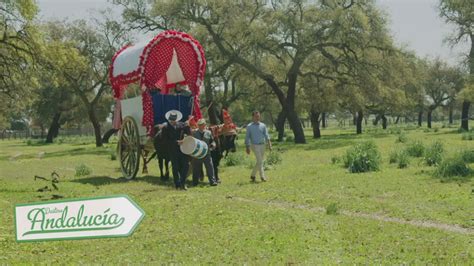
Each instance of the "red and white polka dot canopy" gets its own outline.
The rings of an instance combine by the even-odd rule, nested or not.
[[[194,105],[193,114],[197,120],[202,117],[199,104],[199,98],[200,88],[203,83],[205,73],[206,63],[203,49],[199,42],[186,33],[169,30],[161,33],[149,41],[123,47],[114,55],[109,71],[109,77],[114,93],[114,97],[119,100],[123,97],[124,90],[129,84],[139,82],[142,88],[152,89],[157,88],[161,89],[161,93],[168,93],[170,87],[174,87],[177,83],[187,85],[194,97]],[[144,92],[142,95],[144,112],[143,125],[147,127],[152,126],[153,120],[153,110],[150,95]]]

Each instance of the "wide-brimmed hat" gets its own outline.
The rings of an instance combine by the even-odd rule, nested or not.
[[[165,118],[169,121],[179,121],[181,120],[183,116],[181,112],[177,110],[170,110],[165,114]]]
[[[205,125],[206,124],[206,120],[203,118],[202,118],[198,120],[197,124],[200,125]]]

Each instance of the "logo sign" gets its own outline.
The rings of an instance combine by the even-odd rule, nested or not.
[[[43,203],[20,204],[15,206],[15,216],[16,238],[17,242],[28,241],[74,239],[109,237],[123,237],[130,236],[141,221],[145,215],[142,209],[126,195],[65,200]]]

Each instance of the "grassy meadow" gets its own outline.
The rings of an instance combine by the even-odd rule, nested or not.
[[[114,263],[247,264],[442,264],[471,265],[474,260],[474,178],[472,173],[466,177],[447,180],[435,176],[435,166],[427,166],[424,157],[409,157],[407,168],[401,168],[395,163],[389,163],[391,152],[403,150],[417,140],[427,147],[437,140],[444,145],[443,157],[448,158],[464,150],[474,149],[474,141],[465,137],[454,128],[441,128],[441,124],[430,130],[402,125],[385,130],[369,127],[359,136],[352,127],[322,129],[322,139],[313,140],[308,130],[308,144],[296,145],[289,141],[274,144],[273,164],[267,163],[268,182],[250,183],[250,165],[255,158],[246,156],[242,134],[238,140],[237,153],[222,161],[220,171],[222,185],[211,187],[204,183],[185,192],[175,190],[171,181],[161,182],[156,160],[149,165],[149,173],[129,182],[122,178],[118,162],[114,157],[116,140],[100,148],[95,148],[92,137],[59,138],[54,144],[45,145],[35,140],[0,140],[0,264],[53,263]],[[20,243],[15,242],[13,209],[15,204],[82,197],[128,194],[145,212],[146,216],[131,237]],[[381,154],[380,170],[366,173],[350,173],[343,164],[343,155],[354,145],[368,140],[373,141]],[[37,191],[52,184],[42,180],[34,180],[35,175],[49,177],[54,170],[60,175],[59,190]]]

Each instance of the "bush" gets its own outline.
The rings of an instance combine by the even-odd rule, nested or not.
[[[461,155],[461,157],[465,163],[474,163],[474,149],[470,150],[466,150],[462,151],[460,157]]]
[[[347,150],[346,154],[344,158],[344,164],[352,174],[353,173],[375,171],[379,170],[380,160],[380,154],[375,144],[375,143],[369,141],[358,144]]]
[[[276,165],[281,163],[282,161],[282,159],[279,153],[277,152],[270,152],[265,161],[266,164],[271,165]]]
[[[406,135],[407,134],[405,134],[402,132],[397,135],[396,143],[406,143],[408,139]]]
[[[76,166],[75,171],[75,176],[77,177],[82,176],[86,176],[92,174],[92,169],[88,167],[88,166],[84,164],[79,164],[81,165]]]
[[[332,164],[336,164],[340,162],[341,160],[342,159],[338,156],[333,156],[331,159]]]
[[[474,140],[474,133],[470,132],[466,132],[462,134],[462,140]]]
[[[409,158],[408,154],[404,151],[392,151],[389,156],[389,163],[397,163],[398,161],[398,168],[402,169],[408,167],[409,162]]]
[[[391,128],[390,130],[389,128],[389,133],[392,134],[403,134],[401,129],[399,128]]]
[[[416,142],[412,142],[406,149],[406,151],[409,156],[416,157],[422,157],[424,154],[425,149],[423,143],[419,141],[414,141]]]
[[[112,151],[110,154],[110,159],[113,161],[117,159],[117,157],[116,152]]]
[[[444,151],[443,144],[439,141],[435,141],[431,146],[426,149],[425,156],[425,161],[429,166],[438,165],[442,160],[442,156]]]
[[[398,168],[402,169],[408,167],[409,162],[409,158],[408,154],[404,151],[402,151],[398,153]]]
[[[237,153],[237,152],[235,153],[229,153],[225,159],[224,162],[224,166],[235,166],[245,164],[248,160],[246,159],[242,153]]]
[[[444,179],[453,179],[453,177],[466,177],[470,175],[472,171],[468,165],[466,165],[466,164],[461,156],[456,156],[451,158],[443,160],[435,172],[435,175]]]
[[[389,156],[389,163],[392,164],[397,162],[398,160],[398,153],[400,152],[395,150],[391,152]]]

